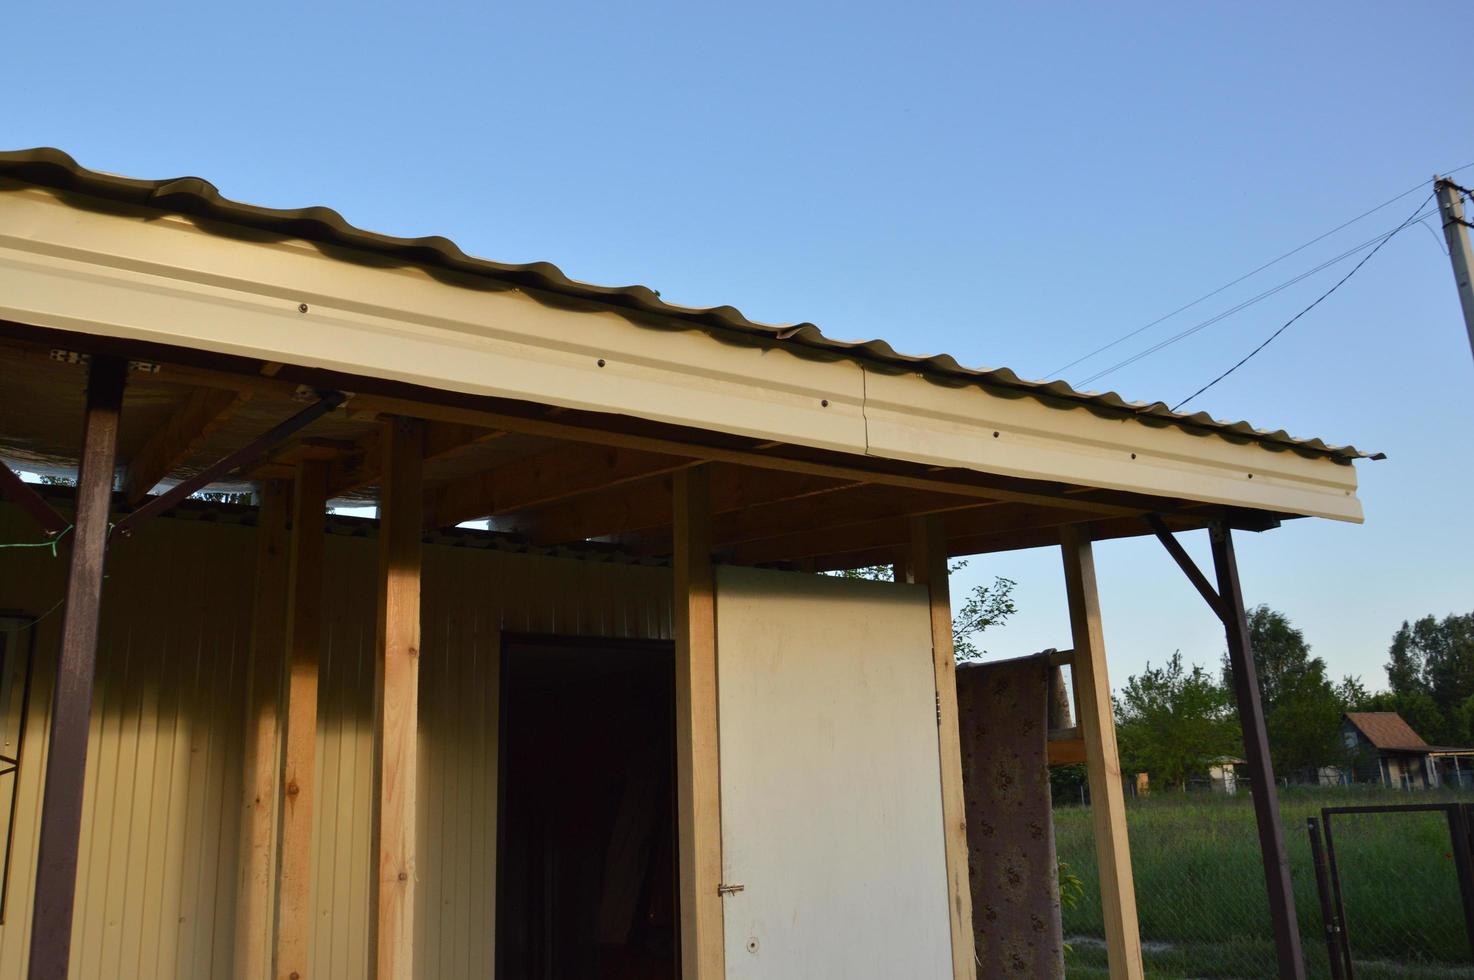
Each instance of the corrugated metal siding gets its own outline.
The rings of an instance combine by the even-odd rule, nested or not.
[[[73,977],[205,978],[229,976],[235,910],[243,717],[254,541],[250,528],[161,519],[115,547],[110,556],[88,772]],[[421,690],[420,829],[418,974],[436,978],[486,977],[493,957],[497,773],[498,640],[501,631],[668,639],[671,619],[670,573],[660,569],[510,554],[472,548],[431,547],[426,550]],[[314,883],[316,975],[327,980],[366,977],[371,796],[375,545],[371,540],[334,536],[327,549],[327,630],[321,681]],[[36,661],[21,773],[9,916],[0,929],[0,980],[23,977],[49,700],[60,624],[59,611],[36,625]],[[43,549],[0,551],[0,612],[45,613],[62,594],[66,566]],[[36,540],[35,528],[12,507],[0,507],[0,541]]]

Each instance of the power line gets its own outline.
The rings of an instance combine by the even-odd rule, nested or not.
[[[1103,377],[1176,343],[1228,317],[1260,302],[1370,247],[1378,246],[1402,228],[1398,227],[1368,240],[1302,273],[1161,341],[1118,362],[1080,381],[1081,386],[1088,385]],[[1431,210],[1417,217],[1426,217],[1435,214],[1437,210]]]
[[[1356,274],[1380,249],[1387,241],[1419,219],[1419,212],[1435,196],[1430,194],[1400,226],[1386,236],[1343,277],[1328,290],[1280,327],[1261,343],[1230,368],[1174,406],[1171,411],[1176,412],[1184,405],[1203,393],[1233,373],[1261,351],[1293,324],[1316,307]]]
[[[1424,181],[1401,193],[1263,264],[1231,281],[1160,317],[1119,337],[1112,341],[1048,373],[1048,377],[1058,377],[1071,368],[1102,353],[1179,314],[1188,310],[1292,256],[1357,222],[1416,192],[1430,182]],[[1446,172],[1446,176],[1474,167],[1474,161]],[[1087,384],[1099,375],[1080,383]]]

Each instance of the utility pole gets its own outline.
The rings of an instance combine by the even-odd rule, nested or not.
[[[1466,191],[1446,178],[1435,177],[1435,187],[1451,262],[1458,290],[1472,353],[1474,353],[1474,285],[1471,281],[1471,269],[1474,265],[1474,251],[1471,246],[1469,230],[1471,226],[1464,214],[1462,198]]]

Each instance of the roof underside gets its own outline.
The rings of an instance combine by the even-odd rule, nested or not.
[[[646,286],[606,287],[573,281],[552,263],[507,264],[468,256],[449,240],[440,237],[398,238],[357,228],[330,208],[273,209],[227,200],[208,181],[193,177],[157,180],[127,178],[86,169],[61,150],[42,148],[0,153],[0,177],[76,194],[69,202],[83,208],[110,201],[222,222],[316,243],[367,251],[403,264],[450,269],[521,288],[559,295],[616,309],[646,314],[721,336],[741,335],[798,352],[849,359],[879,371],[917,372],[941,384],[969,384],[1010,397],[1028,397],[1055,406],[1078,406],[1108,418],[1130,418],[1151,426],[1166,426],[1309,457],[1346,462],[1366,456],[1357,449],[1255,428],[1246,422],[1223,422],[1202,412],[1180,415],[1161,402],[1128,402],[1115,393],[1078,392],[1063,381],[1039,382],[1024,380],[1008,369],[981,370],[964,367],[948,354],[920,357],[899,353],[884,341],[848,342],[826,337],[814,324],[771,325],[754,322],[733,307],[689,308],[668,303]]]

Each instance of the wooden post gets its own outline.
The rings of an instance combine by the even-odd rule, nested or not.
[[[940,518],[935,515],[913,518],[910,569],[913,581],[928,587],[936,697],[942,809],[954,980],[974,980],[976,971],[968,849],[952,629],[952,618],[945,538]]]
[[[412,980],[416,867],[415,843],[418,672],[419,667],[423,497],[422,468],[425,429],[418,420],[397,418],[384,423],[381,444],[383,458],[379,510],[379,610],[375,716],[375,792],[373,818],[376,870],[371,896],[377,980]]]
[[[1072,667],[1077,695],[1077,723],[1084,739],[1110,975],[1115,980],[1136,980],[1144,975],[1124,800],[1092,547],[1087,526],[1074,525],[1061,527],[1060,536],[1074,648]]]
[[[65,980],[68,974],[91,703],[94,682],[104,564],[126,362],[118,358],[96,356],[90,366],[76,497],[76,508],[58,664],[51,706],[28,969],[30,980]]]
[[[718,892],[722,869],[714,583],[711,559],[711,520],[709,470],[705,466],[674,473],[674,594],[679,866],[682,977],[686,980],[719,980],[725,975],[722,901]]]
[[[286,639],[287,678],[282,785],[274,974],[279,980],[304,980],[308,979],[313,927],[310,888],[312,867],[310,841],[312,836],[319,665],[322,633],[322,608],[328,463],[320,460],[305,460],[298,467],[293,504]]]
[[[275,865],[274,831],[279,790],[277,779],[281,764],[279,735],[284,653],[286,649],[290,538],[287,529],[292,487],[286,481],[267,481],[259,489],[253,625],[248,669],[242,774],[243,808],[240,838],[238,892],[233,976],[241,980],[266,980],[270,973],[271,953],[272,894]]]
[[[1280,977],[1284,980],[1303,980],[1305,972],[1289,866],[1255,664],[1250,643],[1250,635],[1230,529],[1217,522],[1209,529],[1238,711],[1249,772],[1259,840],[1266,881]]]

